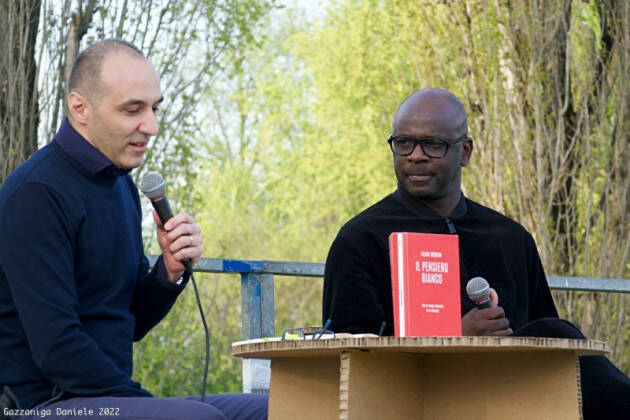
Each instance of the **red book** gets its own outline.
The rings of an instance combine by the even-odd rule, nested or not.
[[[394,232],[389,237],[389,242],[395,335],[399,337],[428,336],[461,336],[460,284],[458,239],[457,235]]]

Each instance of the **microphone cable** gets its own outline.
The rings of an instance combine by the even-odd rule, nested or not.
[[[143,193],[151,202],[161,221],[165,224],[173,215],[169,202],[165,194],[166,183],[160,174],[156,172],[149,172],[143,178],[141,182],[140,189]],[[193,284],[196,299],[204,329],[205,335],[205,346],[206,350],[204,372],[202,386],[201,401],[205,403],[205,397],[210,355],[210,335],[201,302],[197,286],[194,277],[192,264],[189,258],[184,258],[181,262],[184,266],[186,272],[190,274],[190,278]]]
[[[190,274],[190,279],[193,285],[196,300],[199,311],[203,325],[204,329],[205,337],[205,361],[203,379],[202,384],[201,401],[205,402],[206,387],[207,381],[207,377],[209,368],[210,352],[210,335],[208,327],[202,306],[198,289],[196,282],[194,278],[193,272],[191,269]]]

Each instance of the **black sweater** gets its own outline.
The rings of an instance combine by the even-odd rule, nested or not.
[[[442,218],[431,209],[415,200],[401,188],[354,217],[342,227],[330,249],[325,268],[323,300],[323,320],[332,319],[331,330],[338,332],[378,332],[383,321],[387,322],[385,334],[393,334],[393,317],[388,238],[391,232],[455,233],[459,236],[462,316],[475,306],[466,295],[465,288],[468,279],[477,276],[484,277],[497,292],[513,331],[535,318],[558,317],[533,238],[521,225],[498,213],[463,197],[448,219]]]

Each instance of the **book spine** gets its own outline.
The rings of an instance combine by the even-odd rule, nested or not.
[[[402,233],[396,234],[397,248],[397,271],[398,277],[397,281],[398,285],[398,314],[399,336],[404,337],[406,336],[407,317],[406,316],[406,288],[407,286],[405,280],[405,265],[404,256],[405,258],[404,239]]]
[[[390,275],[392,296],[393,322],[394,336],[400,336],[399,317],[398,304],[399,300],[398,287],[398,264],[397,264],[399,252],[398,248],[397,235],[396,233],[392,233],[389,237],[389,249]]]

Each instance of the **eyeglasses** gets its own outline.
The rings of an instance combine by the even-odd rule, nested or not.
[[[306,340],[307,331],[304,330],[307,328],[288,328],[282,333],[281,341],[292,340]],[[316,340],[320,339],[324,334],[328,334],[335,338],[335,333],[327,327],[331,325],[331,319],[328,319],[324,326],[321,328],[316,329],[312,332],[311,339]]]
[[[400,156],[408,156],[413,153],[417,145],[419,144],[424,154],[431,158],[441,158],[446,155],[449,147],[457,144],[467,139],[469,137],[465,134],[451,142],[437,138],[417,138],[406,136],[390,136],[388,142],[393,153]]]

